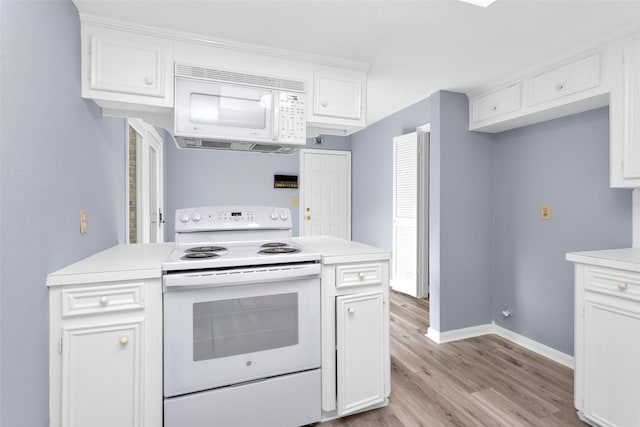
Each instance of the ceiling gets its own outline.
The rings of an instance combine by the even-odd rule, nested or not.
[[[417,0],[409,1],[387,0],[306,0],[284,1],[262,0],[254,1],[232,0],[73,0],[80,12],[153,26],[253,44],[363,62],[370,64],[368,80],[368,122],[372,123],[439,90],[467,92],[475,87],[534,65],[563,52],[606,37],[626,27],[640,24],[640,0],[498,0],[486,9],[456,0]]]

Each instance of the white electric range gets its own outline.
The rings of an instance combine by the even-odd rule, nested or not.
[[[259,206],[221,206],[181,209],[176,212],[176,248],[163,265],[164,305],[164,427],[225,425],[296,426],[310,424],[320,420],[320,255],[302,248],[291,242],[292,221],[289,209]]]

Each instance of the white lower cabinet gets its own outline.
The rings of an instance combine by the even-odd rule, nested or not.
[[[162,373],[161,320],[162,294],[160,279],[141,281],[121,281],[80,285],[50,287],[50,396],[51,426],[78,427],[156,427],[162,425]]]
[[[579,413],[587,421],[595,425],[625,427],[640,426],[640,342],[640,274],[634,272],[576,264],[576,340],[575,403]]]
[[[336,307],[337,369],[337,409],[338,415],[345,415],[384,402],[385,398],[384,389],[385,382],[384,373],[384,303],[382,290],[373,293],[355,294],[337,297]]]
[[[384,253],[385,259],[376,258],[361,259],[357,262],[341,261],[341,257],[349,260],[349,256],[332,258],[330,263],[323,264],[322,278],[322,420],[324,421],[387,405],[390,392],[389,311],[389,266],[388,255]]]

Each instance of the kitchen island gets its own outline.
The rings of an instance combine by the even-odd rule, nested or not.
[[[140,426],[157,427],[162,425],[162,265],[174,248],[174,243],[143,245],[118,245],[50,274],[47,279],[50,301],[50,415],[51,426]],[[291,239],[294,243],[321,255],[322,421],[328,420],[387,405],[390,391],[389,322],[389,251],[354,242],[328,237],[304,237]]]

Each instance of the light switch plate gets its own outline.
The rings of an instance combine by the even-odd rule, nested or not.
[[[80,213],[80,232],[81,234],[85,234],[87,231],[87,211],[85,210],[81,210]]]

